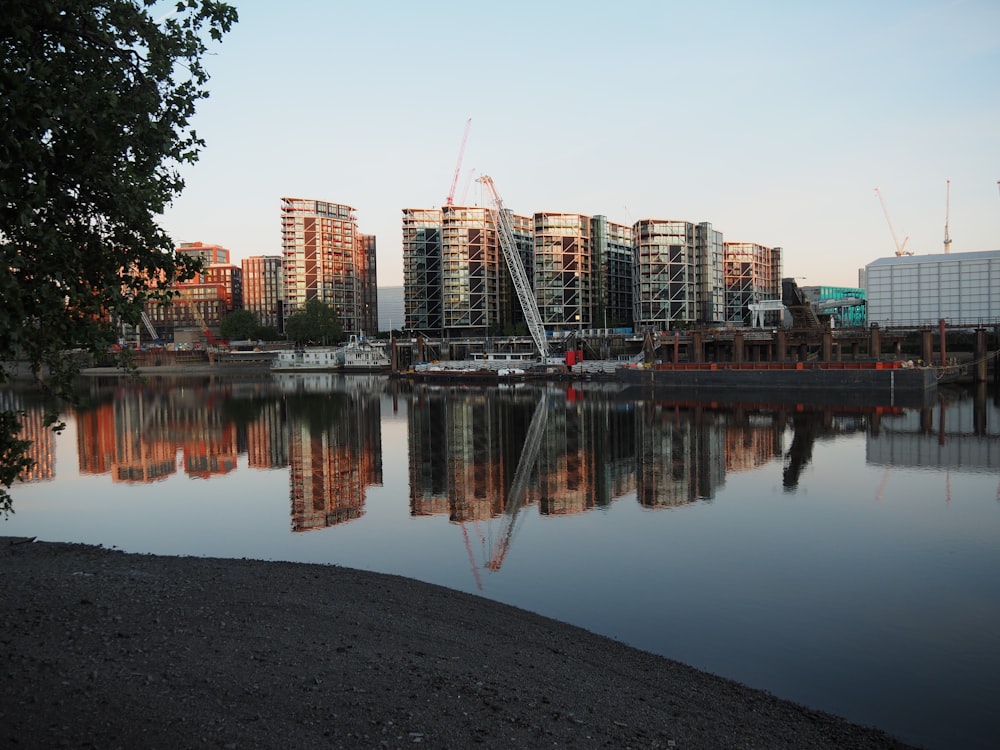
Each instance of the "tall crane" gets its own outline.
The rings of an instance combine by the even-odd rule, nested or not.
[[[463,159],[467,140],[471,126],[472,119],[470,116],[466,123],[456,166],[450,188],[445,204],[449,206],[453,205],[454,197]]]
[[[512,222],[509,212],[505,209],[491,177],[483,174],[477,179],[488,189],[493,205],[491,211],[502,251],[507,262],[520,303],[525,316],[528,328],[543,363],[548,357],[548,347],[543,324],[536,300],[515,242]]]
[[[900,244],[894,228],[891,221],[884,199],[879,188],[875,187],[875,192],[879,200],[893,239],[896,249],[895,256],[913,255],[912,251],[907,251],[905,247],[908,240],[908,236],[904,238],[903,242]]]
[[[950,249],[950,245],[952,241],[949,234],[950,201],[950,179],[946,181],[946,215],[944,229],[944,253],[949,253]]]

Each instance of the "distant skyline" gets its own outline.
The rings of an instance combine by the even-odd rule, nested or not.
[[[198,163],[181,171],[188,186],[161,221],[176,243],[200,241],[228,247],[235,263],[251,255],[280,254],[280,197],[315,198],[354,206],[360,231],[378,237],[378,286],[402,286],[401,209],[444,205],[451,184],[467,119],[472,117],[455,203],[486,204],[470,170],[493,177],[507,207],[520,215],[549,210],[603,215],[624,225],[645,217],[710,223],[730,240],[783,248],[784,273],[810,285],[856,286],[858,268],[895,250],[875,189],[880,187],[896,234],[917,255],[943,252],[946,180],[951,179],[949,234],[953,253],[1000,249],[1000,3],[990,0],[943,2],[640,2],[564,4],[513,0],[501,8],[457,2],[262,2],[236,2],[241,20],[207,59],[211,99],[201,102],[193,126],[207,143]]]

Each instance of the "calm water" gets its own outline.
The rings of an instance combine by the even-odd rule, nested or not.
[[[38,437],[36,474],[15,489],[15,513],[0,522],[0,534],[97,544],[133,552],[270,559],[335,564],[408,576],[527,608],[934,748],[997,748],[1000,645],[1000,405],[987,390],[954,393],[928,409],[819,410],[801,406],[719,405],[630,399],[596,384],[498,389],[412,386],[374,377],[325,375],[255,380],[154,380],[141,387],[111,380],[89,382],[83,407],[66,413],[67,429],[55,439],[40,429],[40,410],[25,393],[0,392],[2,402],[28,408],[28,434]]]

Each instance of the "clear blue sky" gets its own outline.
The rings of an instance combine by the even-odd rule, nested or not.
[[[183,171],[188,187],[162,219],[176,242],[200,241],[228,246],[235,261],[253,254],[280,254],[280,197],[319,198],[355,207],[360,231],[377,235],[379,286],[402,285],[401,208],[442,206],[452,181],[467,118],[473,118],[455,200],[459,203],[471,168],[492,176],[507,206],[518,213],[556,211],[601,214],[624,224],[643,217],[711,222],[729,240],[784,247],[784,274],[805,277],[804,285],[857,285],[857,269],[895,249],[874,188],[880,187],[897,234],[916,255],[943,252],[947,179],[951,180],[950,220],[951,252],[1000,250],[1000,3],[995,0],[848,2],[690,2],[621,0],[615,3],[508,0],[502,3],[325,0],[235,1],[241,21],[208,58],[211,98],[201,103],[194,125],[207,144],[198,164]],[[479,185],[472,182],[465,202],[482,203]]]

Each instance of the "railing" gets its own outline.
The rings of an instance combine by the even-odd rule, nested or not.
[[[658,371],[723,370],[769,371],[798,370],[877,370],[904,369],[904,363],[896,361],[846,361],[842,362],[824,362],[820,363],[808,362],[720,362],[661,364],[652,365],[648,368]]]

